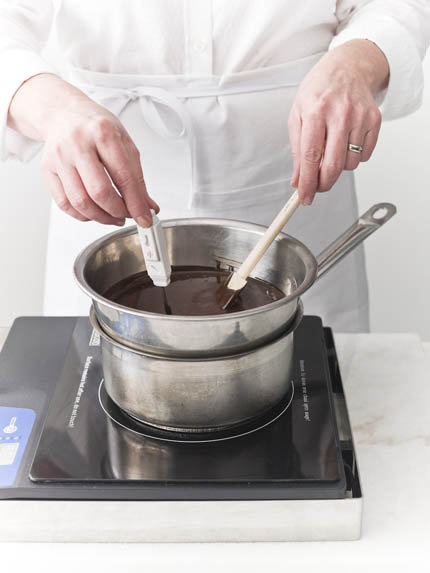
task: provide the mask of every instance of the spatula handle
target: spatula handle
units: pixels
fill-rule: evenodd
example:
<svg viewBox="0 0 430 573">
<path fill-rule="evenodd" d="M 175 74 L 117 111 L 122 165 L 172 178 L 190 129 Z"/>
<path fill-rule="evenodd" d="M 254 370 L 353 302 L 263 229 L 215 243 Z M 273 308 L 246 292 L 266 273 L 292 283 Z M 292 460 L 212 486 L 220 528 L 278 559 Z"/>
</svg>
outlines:
<svg viewBox="0 0 430 573">
<path fill-rule="evenodd" d="M 296 210 L 300 203 L 298 192 L 297 189 L 272 222 L 263 235 L 242 264 L 237 271 L 237 273 L 242 279 L 247 279 L 249 275 L 263 256 L 273 241 Z"/>
</svg>

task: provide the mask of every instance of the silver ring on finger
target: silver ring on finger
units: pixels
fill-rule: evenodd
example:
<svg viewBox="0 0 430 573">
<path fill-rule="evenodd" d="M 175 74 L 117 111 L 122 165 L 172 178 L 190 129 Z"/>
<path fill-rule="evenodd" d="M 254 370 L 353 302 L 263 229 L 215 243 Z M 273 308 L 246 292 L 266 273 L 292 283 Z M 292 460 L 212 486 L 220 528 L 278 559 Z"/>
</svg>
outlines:
<svg viewBox="0 0 430 573">
<path fill-rule="evenodd" d="M 348 150 L 355 153 L 359 153 L 359 154 L 363 152 L 363 146 L 349 143 L 348 146 Z"/>
</svg>

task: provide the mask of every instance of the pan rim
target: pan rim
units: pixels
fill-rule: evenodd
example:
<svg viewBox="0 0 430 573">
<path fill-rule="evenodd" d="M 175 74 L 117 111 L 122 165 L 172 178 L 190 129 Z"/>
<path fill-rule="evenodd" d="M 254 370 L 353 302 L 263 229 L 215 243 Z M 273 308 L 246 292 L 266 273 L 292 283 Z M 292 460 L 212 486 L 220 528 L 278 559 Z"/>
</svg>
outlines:
<svg viewBox="0 0 430 573">
<path fill-rule="evenodd" d="M 75 280 L 83 292 L 100 305 L 125 313 L 143 318 L 171 322 L 198 322 L 234 320 L 248 316 L 253 316 L 279 308 L 299 298 L 315 281 L 317 274 L 317 260 L 313 254 L 306 245 L 297 239 L 285 233 L 280 232 L 274 241 L 288 240 L 305 265 L 305 276 L 301 284 L 293 293 L 278 300 L 249 310 L 217 315 L 200 315 L 196 316 L 180 315 L 166 315 L 139 310 L 118 304 L 106 298 L 90 286 L 85 276 L 86 264 L 92 255 L 114 239 L 122 238 L 137 233 L 137 225 L 132 225 L 105 235 L 94 241 L 80 252 L 75 259 L 73 270 Z M 211 225 L 253 232 L 262 235 L 266 230 L 265 226 L 243 221 L 218 218 L 180 218 L 163 220 L 162 225 L 167 228 L 179 226 L 192 226 Z"/>
</svg>

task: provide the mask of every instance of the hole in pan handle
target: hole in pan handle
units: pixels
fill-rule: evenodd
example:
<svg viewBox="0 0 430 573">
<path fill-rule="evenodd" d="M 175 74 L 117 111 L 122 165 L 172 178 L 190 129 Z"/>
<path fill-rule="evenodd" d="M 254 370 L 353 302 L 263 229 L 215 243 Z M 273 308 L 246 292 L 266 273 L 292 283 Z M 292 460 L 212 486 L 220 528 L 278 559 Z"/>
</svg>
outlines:
<svg viewBox="0 0 430 573">
<path fill-rule="evenodd" d="M 378 203 L 373 206 L 365 213 L 360 217 L 360 221 L 365 222 L 377 224 L 379 226 L 384 224 L 396 214 L 397 210 L 394 204 L 388 203 Z"/>
</svg>

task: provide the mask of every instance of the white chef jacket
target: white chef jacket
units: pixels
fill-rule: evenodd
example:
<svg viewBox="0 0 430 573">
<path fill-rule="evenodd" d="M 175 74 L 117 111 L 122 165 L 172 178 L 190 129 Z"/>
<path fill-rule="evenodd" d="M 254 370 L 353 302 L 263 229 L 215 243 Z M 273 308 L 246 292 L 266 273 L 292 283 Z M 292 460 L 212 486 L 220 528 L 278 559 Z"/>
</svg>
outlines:
<svg viewBox="0 0 430 573">
<path fill-rule="evenodd" d="M 161 217 L 214 216 L 268 224 L 292 192 L 288 184 L 293 166 L 289 152 L 287 119 L 299 82 L 326 51 L 356 37 L 372 40 L 382 49 L 390 65 L 390 85 L 378 99 L 385 120 L 413 112 L 421 103 L 423 83 L 421 61 L 429 42 L 430 12 L 429 0 L 260 0 L 103 0 L 0 0 L 0 157 L 27 160 L 42 146 L 6 126 L 8 104 L 23 81 L 40 72 L 56 72 L 118 115 L 142 153 L 142 166 L 148 190 L 161 207 Z M 94 223 L 79 223 L 53 207 L 51 213 L 45 295 L 46 314 L 85 314 L 89 302 L 73 283 L 71 268 L 76 254 L 91 241 L 113 229 Z M 305 312 L 318 314 L 335 329 L 346 331 L 368 330 L 368 302 L 363 250 L 359 248 L 305 294 Z M 300 209 L 288 226 L 288 232 L 300 239 L 316 253 L 358 216 L 353 175 L 345 171 L 330 193 L 318 196 L 312 207 Z"/>
</svg>

